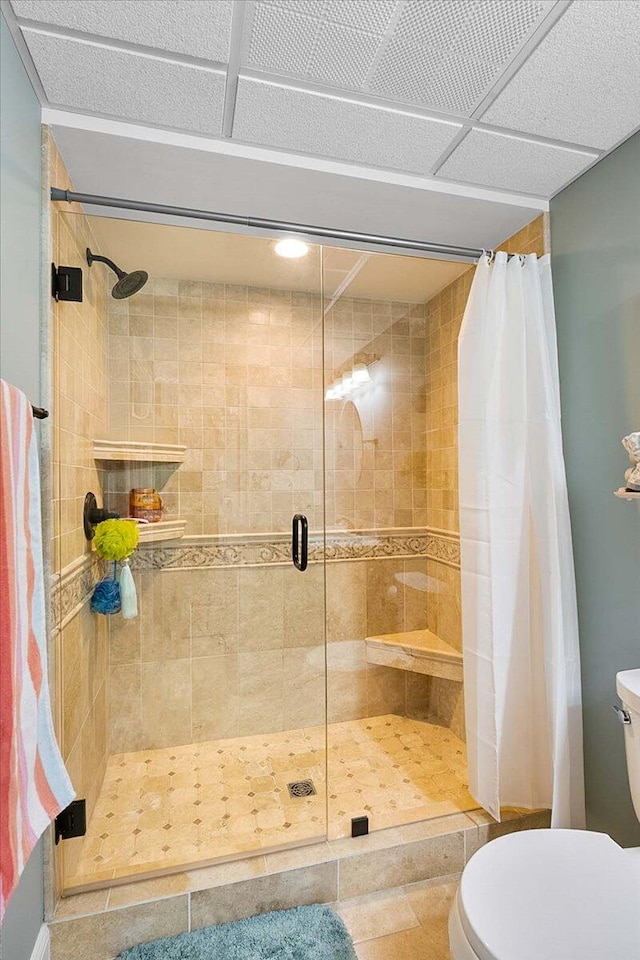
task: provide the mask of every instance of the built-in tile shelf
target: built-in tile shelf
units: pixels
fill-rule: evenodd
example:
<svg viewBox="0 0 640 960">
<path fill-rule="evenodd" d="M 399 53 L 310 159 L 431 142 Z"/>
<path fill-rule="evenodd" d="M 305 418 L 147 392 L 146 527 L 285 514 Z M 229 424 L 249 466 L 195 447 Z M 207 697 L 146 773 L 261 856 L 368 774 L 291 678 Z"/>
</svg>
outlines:
<svg viewBox="0 0 640 960">
<path fill-rule="evenodd" d="M 636 500 L 640 501 L 640 492 L 629 491 L 622 487 L 615 491 L 614 490 L 614 495 L 620 499 L 631 500 Z"/>
<path fill-rule="evenodd" d="M 187 448 L 181 445 L 167 444 L 149 442 L 129 441 L 93 440 L 94 459 L 105 461 L 172 463 L 178 464 L 184 462 Z"/>
<path fill-rule="evenodd" d="M 164 541 L 180 539 L 184 536 L 186 527 L 186 520 L 176 519 L 172 519 L 146 524 L 139 524 L 139 544 L 155 543 Z"/>
<path fill-rule="evenodd" d="M 462 682 L 463 678 L 463 660 L 462 653 L 427 629 L 391 634 L 366 637 L 366 660 L 370 663 Z"/>
</svg>

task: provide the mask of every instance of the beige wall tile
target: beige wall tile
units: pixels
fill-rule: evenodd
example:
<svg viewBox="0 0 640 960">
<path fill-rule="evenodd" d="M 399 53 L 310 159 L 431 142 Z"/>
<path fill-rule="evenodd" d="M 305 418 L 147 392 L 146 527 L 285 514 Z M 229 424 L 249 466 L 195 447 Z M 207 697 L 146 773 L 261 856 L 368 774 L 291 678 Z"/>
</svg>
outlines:
<svg viewBox="0 0 640 960">
<path fill-rule="evenodd" d="M 151 623 L 146 623 L 145 628 L 141 630 L 141 661 L 146 662 L 165 662 L 188 658 L 191 651 L 191 613 L 188 590 L 191 585 L 188 577 L 182 571 L 163 571 L 155 575 L 152 582 L 150 604 Z"/>
<path fill-rule="evenodd" d="M 239 570 L 238 593 L 239 615 L 239 647 L 243 654 L 249 651 L 261 651 L 282 649 L 284 641 L 284 614 L 283 569 L 275 566 L 263 569 L 253 568 L 244 568 Z"/>
<path fill-rule="evenodd" d="M 162 747 L 190 742 L 192 738 L 190 705 L 191 663 L 189 659 L 172 660 L 141 663 L 141 684 L 142 732 L 145 744 L 150 747 Z"/>
<path fill-rule="evenodd" d="M 282 730 L 284 719 L 284 698 L 290 694 L 284 687 L 284 663 L 283 650 L 279 649 L 242 653 L 238 655 L 239 694 L 240 701 L 239 720 L 239 735 L 243 736 Z"/>
<path fill-rule="evenodd" d="M 312 647 L 285 648 L 283 665 L 284 669 L 284 690 L 283 729 L 295 729 L 301 727 L 324 725 L 326 718 L 325 662 L 325 648 L 323 643 Z"/>
<path fill-rule="evenodd" d="M 429 838 L 395 848 L 356 855 L 341 862 L 340 871 L 340 898 L 356 897 L 382 889 L 399 886 L 430 878 L 460 872 L 464 864 L 464 841 L 462 832 Z"/>
<path fill-rule="evenodd" d="M 239 631 L 238 582 L 238 571 L 230 569 L 202 571 L 201 582 L 194 584 L 195 588 L 191 604 L 191 654 L 194 659 L 198 657 L 228 655 L 237 652 Z M 183 579 L 189 574 L 182 574 Z"/>
<path fill-rule="evenodd" d="M 312 564 L 303 573 L 290 566 L 283 569 L 283 596 L 284 608 L 283 613 L 284 643 L 285 647 L 313 647 L 324 643 L 324 564 Z"/>
<path fill-rule="evenodd" d="M 340 562 L 326 564 L 326 616 L 327 642 L 351 641 L 364 639 L 367 634 L 367 609 L 366 605 L 367 575 L 367 565 L 363 562 Z"/>
<path fill-rule="evenodd" d="M 239 689 L 238 660 L 236 654 L 227 656 L 199 657 L 191 660 L 192 678 L 192 715 L 193 737 L 196 741 L 238 736 L 240 701 Z"/>
<path fill-rule="evenodd" d="M 367 715 L 367 689 L 365 647 L 363 641 L 352 641 L 332 644 L 327 647 L 327 695 L 328 723 L 362 718 Z"/>
<path fill-rule="evenodd" d="M 367 716 L 375 716 L 390 713 L 404 714 L 406 702 L 405 693 L 405 671 L 383 666 L 367 664 L 366 674 Z"/>
<path fill-rule="evenodd" d="M 69 920 L 55 921 L 49 925 L 51 940 L 51 960 L 112 960 L 122 951 L 137 944 L 164 937 L 174 936 L 188 930 L 188 896 L 177 896 L 165 900 L 148 903 Z"/>
<path fill-rule="evenodd" d="M 110 712 L 110 752 L 115 753 L 129 752 L 142 749 L 150 744 L 145 743 L 142 719 L 141 666 L 139 662 L 114 665 L 110 669 L 110 691 L 111 695 Z"/>
<path fill-rule="evenodd" d="M 195 892 L 191 896 L 191 929 L 199 929 L 209 925 L 241 919 L 256 914 L 308 904 L 334 902 L 337 898 L 337 862 L 312 865 L 301 869 L 245 881 L 220 888 Z"/>
</svg>

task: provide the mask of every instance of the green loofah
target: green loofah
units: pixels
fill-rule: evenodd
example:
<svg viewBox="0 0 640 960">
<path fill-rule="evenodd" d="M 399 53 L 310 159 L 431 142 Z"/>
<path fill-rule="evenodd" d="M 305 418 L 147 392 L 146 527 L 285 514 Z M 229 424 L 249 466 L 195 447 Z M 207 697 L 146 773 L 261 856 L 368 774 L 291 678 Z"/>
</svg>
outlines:
<svg viewBox="0 0 640 960">
<path fill-rule="evenodd" d="M 139 538 L 138 527 L 136 523 L 128 520 L 116 519 L 108 519 L 96 525 L 94 543 L 98 556 L 109 561 L 120 561 L 131 555 L 138 545 Z"/>
</svg>

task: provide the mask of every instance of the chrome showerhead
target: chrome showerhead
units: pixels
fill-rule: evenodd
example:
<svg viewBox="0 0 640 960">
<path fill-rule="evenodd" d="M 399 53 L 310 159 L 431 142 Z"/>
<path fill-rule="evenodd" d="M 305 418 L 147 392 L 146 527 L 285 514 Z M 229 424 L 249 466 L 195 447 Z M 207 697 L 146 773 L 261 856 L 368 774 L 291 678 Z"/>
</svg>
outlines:
<svg viewBox="0 0 640 960">
<path fill-rule="evenodd" d="M 96 261 L 105 263 L 117 274 L 118 280 L 113 287 L 111 293 L 112 297 L 116 299 L 125 299 L 137 293 L 144 285 L 148 279 L 148 273 L 145 271 L 135 271 L 128 273 L 122 270 L 110 259 L 102 256 L 92 254 L 90 248 L 86 248 L 86 253 L 87 263 L 91 266 Z"/>
</svg>

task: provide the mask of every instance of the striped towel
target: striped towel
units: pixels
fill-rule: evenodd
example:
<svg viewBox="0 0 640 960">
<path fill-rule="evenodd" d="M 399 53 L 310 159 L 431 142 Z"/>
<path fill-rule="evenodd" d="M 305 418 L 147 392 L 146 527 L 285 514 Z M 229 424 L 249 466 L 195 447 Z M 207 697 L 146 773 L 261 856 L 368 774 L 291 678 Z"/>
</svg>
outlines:
<svg viewBox="0 0 640 960">
<path fill-rule="evenodd" d="M 48 825 L 73 799 L 74 791 L 60 755 L 53 728 L 47 674 L 46 637 L 38 449 L 31 406 L 22 392 L 0 379 L 0 920 L 25 864 L 38 839 Z"/>
</svg>

